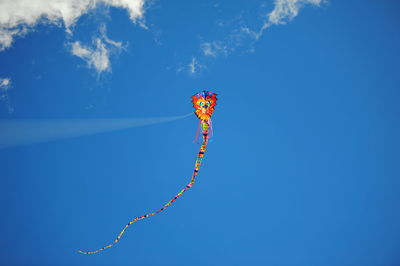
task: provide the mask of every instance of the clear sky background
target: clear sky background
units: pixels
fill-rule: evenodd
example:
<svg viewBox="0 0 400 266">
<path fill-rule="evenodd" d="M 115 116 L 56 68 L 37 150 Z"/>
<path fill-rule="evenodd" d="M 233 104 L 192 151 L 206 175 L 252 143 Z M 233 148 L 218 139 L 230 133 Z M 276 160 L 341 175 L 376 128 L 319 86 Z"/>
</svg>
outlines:
<svg viewBox="0 0 400 266">
<path fill-rule="evenodd" d="M 83 7 L 70 17 L 45 8 L 48 1 L 38 0 L 34 9 L 21 0 L 0 1 L 0 119 L 135 118 L 184 115 L 192 111 L 190 96 L 202 89 L 218 92 L 219 99 L 213 119 L 214 136 L 208 147 L 196 185 L 164 212 L 132 225 L 117 246 L 95 255 L 87 256 L 76 253 L 77 249 L 94 250 L 110 243 L 129 220 L 161 207 L 189 182 L 199 146 L 193 142 L 198 121 L 194 115 L 184 119 L 161 124 L 0 150 L 0 265 L 308 265 L 400 266 L 399 158 L 400 142 L 399 107 L 400 91 L 399 62 L 400 33 L 399 2 L 394 0 L 318 1 L 294 1 L 292 12 L 288 12 L 288 1 L 257 0 L 151 1 L 104 1 L 95 8 Z"/>
</svg>

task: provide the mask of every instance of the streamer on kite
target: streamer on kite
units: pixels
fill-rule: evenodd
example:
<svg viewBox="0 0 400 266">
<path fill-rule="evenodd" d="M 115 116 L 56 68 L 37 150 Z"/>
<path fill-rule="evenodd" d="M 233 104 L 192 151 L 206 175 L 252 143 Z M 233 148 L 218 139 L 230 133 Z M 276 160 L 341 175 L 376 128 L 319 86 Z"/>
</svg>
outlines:
<svg viewBox="0 0 400 266">
<path fill-rule="evenodd" d="M 160 209 L 151 213 L 135 218 L 125 225 L 125 226 L 114 241 L 110 244 L 94 251 L 77 251 L 83 254 L 94 254 L 104 250 L 111 247 L 119 241 L 125 232 L 127 228 L 135 222 L 152 216 L 156 214 L 161 212 L 167 208 L 175 201 L 186 191 L 194 185 L 196 177 L 199 171 L 205 152 L 210 136 L 212 130 L 211 117 L 213 113 L 216 103 L 217 99 L 217 94 L 210 91 L 202 91 L 192 96 L 192 101 L 196 116 L 199 118 L 199 130 L 201 130 L 202 136 L 202 142 L 200 146 L 200 150 L 196 159 L 193 173 L 190 182 L 174 197 L 169 201 Z"/>
</svg>

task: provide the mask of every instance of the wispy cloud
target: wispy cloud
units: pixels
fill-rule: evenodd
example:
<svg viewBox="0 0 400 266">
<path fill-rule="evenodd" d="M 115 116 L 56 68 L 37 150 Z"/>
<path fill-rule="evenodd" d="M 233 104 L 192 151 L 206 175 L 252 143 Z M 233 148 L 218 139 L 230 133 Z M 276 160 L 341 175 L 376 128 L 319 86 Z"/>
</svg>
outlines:
<svg viewBox="0 0 400 266">
<path fill-rule="evenodd" d="M 10 103 L 9 95 L 8 93 L 12 86 L 11 79 L 9 78 L 0 78 L 0 101 L 3 101 L 7 110 L 7 111 L 10 115 L 14 111 Z"/>
<path fill-rule="evenodd" d="M 319 6 L 327 0 L 275 0 L 273 10 L 263 16 L 267 19 L 264 19 L 260 28 L 252 28 L 244 24 L 243 19 L 240 19 L 239 25 L 235 28 L 221 40 L 207 41 L 202 41 L 200 44 L 200 49 L 203 55 L 206 57 L 214 58 L 220 56 L 226 56 L 230 54 L 249 43 L 252 44 L 261 38 L 267 29 L 274 25 L 282 25 L 287 23 L 294 19 L 299 13 L 302 8 L 306 5 Z M 251 47 L 246 50 L 253 53 L 254 49 Z M 218 25 L 223 25 L 224 22 L 218 21 Z"/>
<path fill-rule="evenodd" d="M 223 55 L 225 56 L 229 55 L 232 51 L 233 47 L 231 47 L 227 44 L 221 41 L 217 41 L 219 40 L 215 41 L 209 42 L 204 42 L 200 44 L 200 46 L 202 53 L 206 56 L 212 57 L 216 57 L 219 55 Z"/>
<path fill-rule="evenodd" d="M 135 23 L 143 19 L 144 11 L 144 5 L 146 0 L 59 0 L 55 1 L 45 0 L 16 0 L 8 1 L 2 0 L 0 3 L 0 51 L 4 50 L 12 46 L 15 37 L 23 35 L 32 30 L 37 25 L 43 23 L 50 23 L 65 28 L 68 33 L 72 33 L 72 30 L 79 17 L 100 6 L 107 7 L 112 7 L 123 8 L 127 10 L 131 21 Z"/>
<path fill-rule="evenodd" d="M 0 78 L 0 90 L 5 91 L 6 91 L 10 88 L 11 84 L 11 79 L 9 78 Z"/>
<path fill-rule="evenodd" d="M 187 74 L 192 77 L 197 77 L 201 75 L 202 70 L 206 68 L 205 65 L 201 64 L 197 58 L 196 57 L 192 57 L 189 63 L 183 64 L 179 64 L 176 69 L 176 74 L 186 73 Z M 166 69 L 170 69 L 175 67 L 170 67 Z"/>
<path fill-rule="evenodd" d="M 219 56 L 228 56 L 247 43 L 255 38 L 256 38 L 256 34 L 252 30 L 247 27 L 242 26 L 232 30 L 224 39 L 220 40 L 209 41 L 209 42 L 204 41 L 200 43 L 200 48 L 203 55 L 207 57 L 213 57 L 215 58 Z"/>
<path fill-rule="evenodd" d="M 122 42 L 113 41 L 108 38 L 106 34 L 106 28 L 104 24 L 100 28 L 100 36 L 94 38 L 91 45 L 83 45 L 80 41 L 76 41 L 71 44 L 71 53 L 76 56 L 86 61 L 88 67 L 96 70 L 100 74 L 104 72 L 110 72 L 111 70 L 110 55 L 118 53 L 124 48 Z"/>
<path fill-rule="evenodd" d="M 320 6 L 324 2 L 327 0 L 275 0 L 274 9 L 267 15 L 267 19 L 258 33 L 258 37 L 261 37 L 263 31 L 273 25 L 280 25 L 285 24 L 290 21 L 294 19 L 299 13 L 303 6 L 307 4 L 316 6 Z"/>
<path fill-rule="evenodd" d="M 189 69 L 189 73 L 194 74 L 198 71 L 200 65 L 199 64 L 196 58 L 194 57 L 193 57 L 191 62 L 188 65 Z"/>
</svg>

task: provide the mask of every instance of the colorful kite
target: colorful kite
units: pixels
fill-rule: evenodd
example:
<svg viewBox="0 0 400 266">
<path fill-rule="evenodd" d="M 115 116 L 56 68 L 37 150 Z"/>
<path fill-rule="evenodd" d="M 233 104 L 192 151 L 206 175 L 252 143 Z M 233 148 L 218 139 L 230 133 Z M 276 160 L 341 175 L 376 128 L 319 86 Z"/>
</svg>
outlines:
<svg viewBox="0 0 400 266">
<path fill-rule="evenodd" d="M 77 251 L 83 254 L 94 254 L 104 250 L 111 247 L 119 241 L 126 230 L 129 226 L 135 222 L 152 216 L 163 211 L 179 198 L 183 193 L 194 185 L 196 177 L 200 168 L 208 142 L 210 136 L 208 135 L 212 133 L 212 126 L 211 119 L 217 99 L 217 94 L 209 91 L 202 91 L 192 96 L 192 101 L 196 116 L 200 119 L 199 124 L 199 132 L 200 128 L 203 138 L 195 165 L 191 180 L 177 195 L 168 202 L 160 209 L 156 211 L 136 218 L 132 220 L 125 226 L 116 239 L 112 243 L 97 250 L 93 251 Z"/>
</svg>

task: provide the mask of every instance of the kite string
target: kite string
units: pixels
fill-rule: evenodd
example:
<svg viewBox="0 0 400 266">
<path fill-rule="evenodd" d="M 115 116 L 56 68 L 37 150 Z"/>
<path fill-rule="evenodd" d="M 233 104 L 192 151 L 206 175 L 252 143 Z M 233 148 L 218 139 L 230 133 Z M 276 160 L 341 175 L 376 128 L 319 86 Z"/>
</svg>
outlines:
<svg viewBox="0 0 400 266">
<path fill-rule="evenodd" d="M 209 120 L 209 132 L 210 138 L 213 137 L 214 133 L 212 122 L 211 117 Z"/>
<path fill-rule="evenodd" d="M 125 232 L 128 227 L 135 222 L 152 216 L 166 209 L 175 201 L 187 190 L 193 186 L 195 182 L 195 179 L 200 168 L 208 142 L 209 137 L 208 134 L 210 126 L 207 121 L 201 121 L 201 127 L 203 135 L 203 141 L 200 147 L 200 152 L 199 150 L 198 156 L 195 163 L 195 167 L 190 182 L 173 198 L 168 202 L 160 209 L 156 211 L 136 218 L 132 220 L 127 224 L 125 226 L 116 239 L 112 243 L 97 250 L 93 251 L 84 251 L 78 250 L 79 253 L 86 254 L 94 254 L 104 250 L 111 247 L 118 242 L 119 242 L 122 236 Z"/>
<path fill-rule="evenodd" d="M 199 121 L 197 130 L 195 136 L 194 141 L 192 142 L 196 143 L 198 140 L 198 136 L 200 131 L 201 125 L 201 121 Z"/>
</svg>

